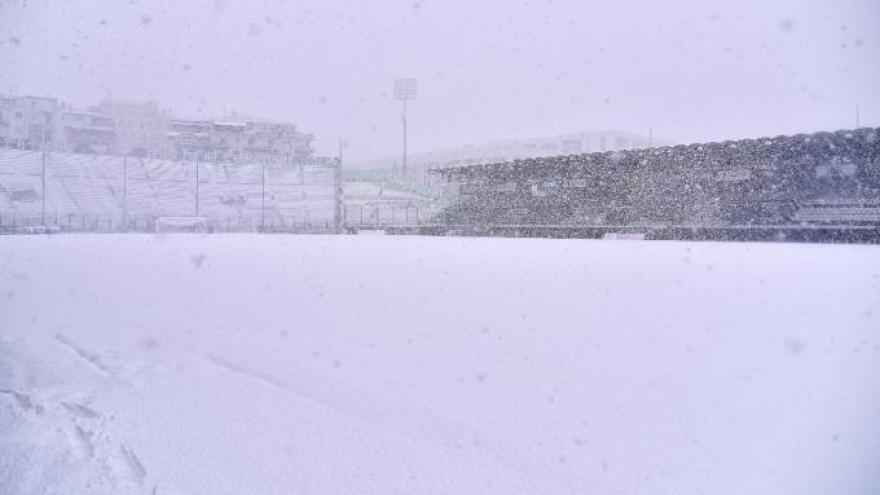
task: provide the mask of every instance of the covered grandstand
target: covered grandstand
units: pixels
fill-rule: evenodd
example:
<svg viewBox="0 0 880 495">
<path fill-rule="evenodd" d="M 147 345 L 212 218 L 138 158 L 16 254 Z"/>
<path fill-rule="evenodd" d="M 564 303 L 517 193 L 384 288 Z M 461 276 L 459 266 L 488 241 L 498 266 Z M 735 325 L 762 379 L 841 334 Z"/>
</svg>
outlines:
<svg viewBox="0 0 880 495">
<path fill-rule="evenodd" d="M 651 238 L 726 239 L 764 240 L 775 239 L 875 242 L 880 238 L 880 129 L 864 128 L 853 130 L 598 153 L 528 159 L 431 171 L 453 186 L 455 198 L 448 207 L 435 217 L 432 225 L 418 229 L 424 233 L 460 233 L 478 235 L 512 235 L 558 237 L 601 237 L 608 234 L 635 233 Z"/>
<path fill-rule="evenodd" d="M 332 229 L 338 215 L 338 167 L 335 161 L 315 161 L 294 165 L 286 164 L 213 163 L 194 160 L 176 160 L 51 152 L 0 150 L 0 227 L 8 231 L 24 226 L 49 226 L 73 230 L 150 230 L 161 217 L 202 217 L 210 228 L 220 230 L 254 230 L 260 228 Z"/>
</svg>

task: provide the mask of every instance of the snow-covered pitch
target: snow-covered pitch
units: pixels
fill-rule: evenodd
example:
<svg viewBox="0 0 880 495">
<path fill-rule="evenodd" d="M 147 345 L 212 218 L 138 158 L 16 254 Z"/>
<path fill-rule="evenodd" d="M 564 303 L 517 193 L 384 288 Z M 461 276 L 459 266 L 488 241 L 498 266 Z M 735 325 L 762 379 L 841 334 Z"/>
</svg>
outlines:
<svg viewBox="0 0 880 495">
<path fill-rule="evenodd" d="M 69 235 L 0 237 L 0 494 L 605 494 L 880 494 L 880 248 L 872 246 L 344 236 Z"/>
</svg>

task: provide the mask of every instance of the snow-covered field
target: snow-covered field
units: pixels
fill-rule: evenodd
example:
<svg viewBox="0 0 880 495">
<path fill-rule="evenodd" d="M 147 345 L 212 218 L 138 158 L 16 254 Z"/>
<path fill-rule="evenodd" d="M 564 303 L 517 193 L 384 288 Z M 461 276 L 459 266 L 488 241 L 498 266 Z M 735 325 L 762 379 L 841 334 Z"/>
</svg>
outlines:
<svg viewBox="0 0 880 495">
<path fill-rule="evenodd" d="M 4 494 L 649 494 L 880 494 L 880 247 L 863 246 L 391 237 L 387 236 L 67 236 L 0 237 L 0 493 Z"/>
</svg>

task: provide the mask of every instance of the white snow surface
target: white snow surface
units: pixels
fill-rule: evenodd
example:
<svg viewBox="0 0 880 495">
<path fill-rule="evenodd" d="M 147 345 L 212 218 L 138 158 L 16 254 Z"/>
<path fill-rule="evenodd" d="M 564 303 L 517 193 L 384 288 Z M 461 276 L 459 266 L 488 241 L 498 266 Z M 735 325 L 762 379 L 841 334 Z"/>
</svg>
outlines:
<svg viewBox="0 0 880 495">
<path fill-rule="evenodd" d="M 8 236 L 0 238 L 0 494 L 725 494 L 880 494 L 880 248 L 869 246 L 346 236 L 181 235 Z"/>
</svg>

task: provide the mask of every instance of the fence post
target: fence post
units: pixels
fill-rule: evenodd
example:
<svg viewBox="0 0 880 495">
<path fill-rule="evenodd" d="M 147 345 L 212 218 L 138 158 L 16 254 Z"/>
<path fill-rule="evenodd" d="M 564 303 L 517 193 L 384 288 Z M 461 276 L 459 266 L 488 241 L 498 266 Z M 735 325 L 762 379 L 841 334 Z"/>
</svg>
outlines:
<svg viewBox="0 0 880 495">
<path fill-rule="evenodd" d="M 196 155 L 195 160 L 195 216 L 198 217 L 199 215 L 199 166 L 198 155 Z"/>
<path fill-rule="evenodd" d="M 41 220 L 41 224 L 44 228 L 46 224 L 45 220 L 46 214 L 46 169 L 47 153 L 43 151 L 42 156 L 42 201 Z"/>
<path fill-rule="evenodd" d="M 123 182 L 122 186 L 123 194 L 123 230 L 127 224 L 127 158 L 123 156 Z"/>
<path fill-rule="evenodd" d="M 261 220 L 260 229 L 263 230 L 265 229 L 265 193 L 266 179 L 265 160 L 261 165 Z"/>
<path fill-rule="evenodd" d="M 342 234 L 343 223 L 344 193 L 342 175 L 342 144 L 340 140 L 340 155 L 334 168 L 334 184 L 335 188 L 334 195 L 334 233 L 338 234 Z"/>
</svg>

